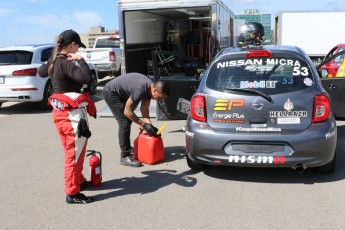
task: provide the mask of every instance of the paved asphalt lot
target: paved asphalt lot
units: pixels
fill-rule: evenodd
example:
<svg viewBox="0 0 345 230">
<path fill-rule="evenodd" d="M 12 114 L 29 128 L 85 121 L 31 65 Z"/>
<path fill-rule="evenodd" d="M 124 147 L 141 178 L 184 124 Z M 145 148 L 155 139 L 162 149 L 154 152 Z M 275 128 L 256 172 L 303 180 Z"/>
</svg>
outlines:
<svg viewBox="0 0 345 230">
<path fill-rule="evenodd" d="M 0 185 L 1 202 L 0 217 L 1 229 L 159 229 L 314 229 L 345 229 L 345 158 L 344 154 L 345 142 L 345 129 L 343 120 L 338 122 L 338 143 L 337 150 L 339 155 L 336 173 L 329 175 L 319 174 L 313 170 L 308 170 L 300 176 L 290 169 L 269 169 L 222 167 L 210 167 L 201 172 L 190 171 L 185 161 L 184 134 L 181 129 L 185 121 L 169 121 L 162 135 L 165 147 L 165 159 L 162 163 L 135 168 L 120 166 L 119 161 L 120 154 L 116 137 L 117 125 L 112 117 L 90 118 L 92 135 L 87 149 L 96 149 L 103 154 L 103 187 L 91 189 L 84 194 L 95 196 L 96 202 L 85 205 L 74 205 L 66 204 L 63 189 L 63 159 L 62 148 L 52 120 L 50 112 L 45 112 L 33 107 L 31 103 L 4 104 L 0 111 L 0 136 L 1 150 Z M 105 104 L 99 91 L 94 97 L 98 110 L 104 109 Z M 138 126 L 132 125 L 132 142 L 138 133 Z M 88 159 L 85 159 L 84 172 L 88 179 Z M 153 121 L 156 126 L 161 126 L 165 121 Z"/>
</svg>

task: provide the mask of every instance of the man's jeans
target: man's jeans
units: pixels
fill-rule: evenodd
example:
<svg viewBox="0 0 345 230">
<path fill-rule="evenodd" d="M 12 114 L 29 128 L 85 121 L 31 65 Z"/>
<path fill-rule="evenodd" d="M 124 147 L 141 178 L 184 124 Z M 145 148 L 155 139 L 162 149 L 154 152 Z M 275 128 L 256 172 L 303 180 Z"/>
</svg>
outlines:
<svg viewBox="0 0 345 230">
<path fill-rule="evenodd" d="M 118 135 L 121 152 L 121 157 L 125 157 L 130 155 L 131 146 L 130 141 L 130 134 L 132 121 L 125 116 L 124 113 L 124 109 L 126 101 L 121 100 L 117 95 L 104 88 L 103 91 L 103 96 L 105 101 L 108 105 L 118 123 L 119 128 L 118 129 Z"/>
</svg>

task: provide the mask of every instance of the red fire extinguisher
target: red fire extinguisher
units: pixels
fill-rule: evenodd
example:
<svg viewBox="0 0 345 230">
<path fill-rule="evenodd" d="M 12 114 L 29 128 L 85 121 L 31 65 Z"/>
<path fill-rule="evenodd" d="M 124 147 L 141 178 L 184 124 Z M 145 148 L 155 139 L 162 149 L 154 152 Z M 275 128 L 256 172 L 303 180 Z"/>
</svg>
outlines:
<svg viewBox="0 0 345 230">
<path fill-rule="evenodd" d="M 101 170 L 102 157 L 100 152 L 93 150 L 88 150 L 87 153 L 88 151 L 87 157 L 91 155 L 90 160 L 89 158 L 90 173 L 91 181 L 91 185 L 95 187 L 99 187 L 101 185 L 102 177 L 102 168 Z M 95 154 L 99 154 L 99 158 L 97 155 Z"/>
</svg>

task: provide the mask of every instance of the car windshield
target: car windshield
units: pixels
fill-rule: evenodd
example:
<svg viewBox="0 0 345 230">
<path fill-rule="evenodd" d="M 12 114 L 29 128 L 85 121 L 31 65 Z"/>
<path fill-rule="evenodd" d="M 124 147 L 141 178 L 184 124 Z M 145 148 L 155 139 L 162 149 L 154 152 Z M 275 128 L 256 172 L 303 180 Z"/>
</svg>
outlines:
<svg viewBox="0 0 345 230">
<path fill-rule="evenodd" d="M 258 58 L 250 59 L 242 58 L 222 59 L 212 65 L 210 69 L 206 83 L 207 87 L 215 90 L 222 91 L 229 89 L 251 89 L 270 95 L 300 90 L 304 89 L 313 85 L 313 77 L 308 64 L 303 60 L 296 57 L 289 57 L 275 56 L 271 58 Z"/>
<path fill-rule="evenodd" d="M 2 51 L 4 52 L 0 52 L 0 65 L 22 65 L 31 64 L 33 53 L 28 51 Z"/>
</svg>

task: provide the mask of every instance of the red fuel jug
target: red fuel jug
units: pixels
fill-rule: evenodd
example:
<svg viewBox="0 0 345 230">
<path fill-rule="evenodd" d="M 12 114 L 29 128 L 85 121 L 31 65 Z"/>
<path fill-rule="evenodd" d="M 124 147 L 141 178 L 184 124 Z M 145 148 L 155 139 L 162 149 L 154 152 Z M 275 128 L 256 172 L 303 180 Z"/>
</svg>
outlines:
<svg viewBox="0 0 345 230">
<path fill-rule="evenodd" d="M 134 159 L 147 164 L 154 164 L 156 163 L 164 160 L 164 147 L 163 142 L 161 136 L 155 137 L 151 136 L 147 133 L 142 130 L 141 130 L 137 138 L 135 139 L 134 144 Z"/>
</svg>

